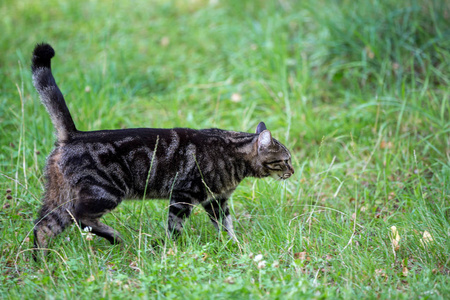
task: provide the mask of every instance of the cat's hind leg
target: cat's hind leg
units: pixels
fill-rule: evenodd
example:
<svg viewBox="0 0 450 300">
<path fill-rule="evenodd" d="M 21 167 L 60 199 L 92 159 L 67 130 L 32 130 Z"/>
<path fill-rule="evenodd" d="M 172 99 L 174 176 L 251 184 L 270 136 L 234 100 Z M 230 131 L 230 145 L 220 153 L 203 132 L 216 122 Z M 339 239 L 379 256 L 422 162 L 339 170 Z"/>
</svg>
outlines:
<svg viewBox="0 0 450 300">
<path fill-rule="evenodd" d="M 108 240 L 111 244 L 118 244 L 122 242 L 122 237 L 121 239 L 120 233 L 111 227 L 101 222 L 97 219 L 91 219 L 84 217 L 85 218 L 79 220 L 82 229 L 84 229 L 89 228 L 90 232 L 94 233 L 94 234 L 104 238 Z"/>
<path fill-rule="evenodd" d="M 68 185 L 58 167 L 55 158 L 58 154 L 50 156 L 47 172 L 48 180 L 40 211 L 38 217 L 35 222 L 34 229 L 34 249 L 41 249 L 44 255 L 45 256 L 48 251 L 48 245 L 51 239 L 52 239 L 58 235 L 74 221 L 72 214 L 73 205 L 76 200 L 75 192 Z M 34 260 L 37 260 L 37 251 L 33 251 L 33 256 Z"/>
<path fill-rule="evenodd" d="M 99 221 L 102 216 L 115 208 L 121 201 L 121 196 L 115 195 L 112 194 L 102 187 L 98 186 L 88 186 L 81 189 L 79 194 L 80 199 L 76 205 L 75 210 L 75 217 L 83 229 L 90 226 L 90 231 L 95 234 L 108 240 L 112 244 L 117 244 L 123 241 L 118 231 L 107 225 Z"/>
<path fill-rule="evenodd" d="M 52 239 L 58 235 L 69 225 L 74 221 L 70 214 L 66 209 L 64 205 L 59 207 L 54 207 L 45 202 L 40 212 L 39 217 L 35 222 L 34 231 L 34 249 L 41 249 L 45 257 L 46 253 L 47 255 L 48 250 L 47 248 L 50 241 Z M 37 259 L 37 254 L 34 250 L 33 257 L 36 262 Z"/>
<path fill-rule="evenodd" d="M 193 206 L 191 202 L 190 197 L 186 197 L 186 195 L 172 195 L 170 202 L 169 210 L 168 223 L 168 235 L 176 238 L 180 236 L 183 230 L 183 224 L 185 220 L 190 216 Z"/>
</svg>

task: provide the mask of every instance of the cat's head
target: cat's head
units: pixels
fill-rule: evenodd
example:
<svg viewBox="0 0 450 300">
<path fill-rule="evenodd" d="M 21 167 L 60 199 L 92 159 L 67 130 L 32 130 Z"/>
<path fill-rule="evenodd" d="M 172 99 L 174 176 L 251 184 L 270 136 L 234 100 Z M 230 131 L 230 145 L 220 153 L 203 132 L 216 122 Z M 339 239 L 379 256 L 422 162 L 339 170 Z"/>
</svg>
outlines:
<svg viewBox="0 0 450 300">
<path fill-rule="evenodd" d="M 275 139 L 273 139 L 270 131 L 266 127 L 264 123 L 260 122 L 257 127 L 256 134 L 258 134 L 258 138 L 255 147 L 257 152 L 256 159 L 256 177 L 266 177 L 270 176 L 276 179 L 284 180 L 289 178 L 294 172 L 294 170 L 291 161 L 291 155 L 289 151 L 285 146 Z"/>
</svg>

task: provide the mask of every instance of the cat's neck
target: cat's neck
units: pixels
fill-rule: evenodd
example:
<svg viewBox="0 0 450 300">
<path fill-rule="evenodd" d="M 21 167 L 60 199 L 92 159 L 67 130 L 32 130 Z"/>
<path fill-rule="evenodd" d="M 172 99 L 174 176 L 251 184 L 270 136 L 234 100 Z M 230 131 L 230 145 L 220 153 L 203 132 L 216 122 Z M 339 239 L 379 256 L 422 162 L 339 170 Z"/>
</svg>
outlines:
<svg viewBox="0 0 450 300">
<path fill-rule="evenodd" d="M 238 176 L 239 181 L 247 177 L 253 177 L 260 178 L 260 166 L 258 158 L 257 144 L 258 136 L 257 134 L 253 134 L 237 132 L 232 132 L 232 136 L 231 140 L 233 141 L 232 145 L 229 150 L 233 153 L 232 157 L 236 164 L 245 165 L 245 168 L 243 168 L 243 173 Z"/>
</svg>

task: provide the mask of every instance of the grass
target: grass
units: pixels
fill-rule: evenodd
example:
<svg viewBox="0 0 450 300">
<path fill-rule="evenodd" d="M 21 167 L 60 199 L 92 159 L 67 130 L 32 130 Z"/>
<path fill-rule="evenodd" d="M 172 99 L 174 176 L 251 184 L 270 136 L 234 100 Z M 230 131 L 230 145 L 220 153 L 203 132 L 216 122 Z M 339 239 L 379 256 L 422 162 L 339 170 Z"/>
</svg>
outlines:
<svg viewBox="0 0 450 300">
<path fill-rule="evenodd" d="M 6 1 L 1 2 L 0 73 L 0 297 L 8 299 L 27 298 L 153 298 L 232 299 L 367 298 L 420 298 L 442 299 L 450 297 L 450 100 L 450 6 L 448 1 L 241 1 L 123 1 L 110 5 L 103 1 Z M 246 179 L 233 194 L 231 203 L 239 244 L 233 245 L 215 231 L 203 210 L 196 208 L 181 239 L 154 247 L 154 241 L 164 237 L 169 201 L 125 202 L 104 220 L 123 234 L 126 243 L 124 247 L 112 246 L 97 236 L 91 241 L 74 225 L 55 240 L 49 260 L 34 263 L 31 259 L 31 233 L 43 190 L 43 166 L 55 140 L 52 125 L 30 81 L 30 54 L 36 42 L 49 41 L 58 52 L 53 62 L 54 74 L 79 129 L 86 130 L 134 127 L 213 127 L 250 132 L 263 120 L 274 135 L 291 149 L 296 174 L 285 183 L 269 180 Z M 397 227 L 400 239 L 397 245 L 391 227 Z M 263 263 L 254 259 L 261 253 Z M 423 237 L 428 232 L 432 240 Z"/>
</svg>

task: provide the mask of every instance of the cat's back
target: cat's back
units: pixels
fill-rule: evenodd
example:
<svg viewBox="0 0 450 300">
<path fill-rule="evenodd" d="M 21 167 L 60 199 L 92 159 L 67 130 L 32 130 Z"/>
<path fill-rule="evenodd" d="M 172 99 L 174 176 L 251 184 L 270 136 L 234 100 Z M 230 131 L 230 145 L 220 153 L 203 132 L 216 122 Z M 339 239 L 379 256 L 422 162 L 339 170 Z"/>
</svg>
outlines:
<svg viewBox="0 0 450 300">
<path fill-rule="evenodd" d="M 66 150 L 73 150 L 93 145 L 98 149 L 111 146 L 118 150 L 120 149 L 127 150 L 139 147 L 153 147 L 158 149 L 158 145 L 163 148 L 174 143 L 180 146 L 194 145 L 198 147 L 208 145 L 208 147 L 216 145 L 221 146 L 240 141 L 252 138 L 255 134 L 230 131 L 215 128 L 198 130 L 187 128 L 174 128 L 170 129 L 158 128 L 134 128 L 130 129 L 109 130 L 89 131 L 79 131 L 73 135 L 70 139 L 56 146 Z"/>
</svg>

